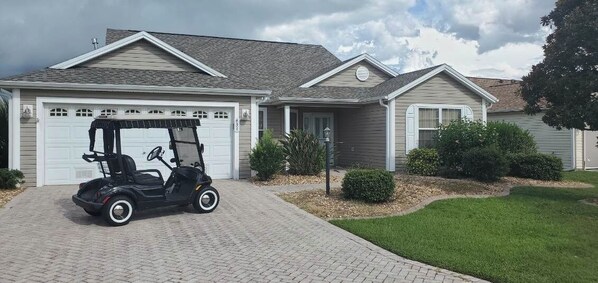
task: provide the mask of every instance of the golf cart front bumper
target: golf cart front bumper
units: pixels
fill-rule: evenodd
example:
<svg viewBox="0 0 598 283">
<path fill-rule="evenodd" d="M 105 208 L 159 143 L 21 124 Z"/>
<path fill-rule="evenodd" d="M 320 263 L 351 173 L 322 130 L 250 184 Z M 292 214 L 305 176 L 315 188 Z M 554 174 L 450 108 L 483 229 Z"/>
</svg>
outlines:
<svg viewBox="0 0 598 283">
<path fill-rule="evenodd" d="M 76 195 L 73 195 L 72 198 L 73 202 L 77 205 L 87 210 L 92 211 L 100 211 L 103 205 L 102 203 L 98 203 L 90 201 L 85 200 L 82 198 Z"/>
</svg>

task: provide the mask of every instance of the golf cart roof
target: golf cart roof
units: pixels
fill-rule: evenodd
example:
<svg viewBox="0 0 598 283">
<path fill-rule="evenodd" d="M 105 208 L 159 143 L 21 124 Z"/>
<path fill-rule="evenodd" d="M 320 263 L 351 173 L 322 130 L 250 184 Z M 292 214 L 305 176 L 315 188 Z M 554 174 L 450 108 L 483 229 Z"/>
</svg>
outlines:
<svg viewBox="0 0 598 283">
<path fill-rule="evenodd" d="M 114 130 L 112 129 L 141 128 L 190 128 L 200 126 L 200 122 L 199 118 L 189 118 L 173 116 L 157 115 L 115 115 L 103 116 L 103 115 L 95 118 L 91 125 L 91 128 L 97 128 Z"/>
</svg>

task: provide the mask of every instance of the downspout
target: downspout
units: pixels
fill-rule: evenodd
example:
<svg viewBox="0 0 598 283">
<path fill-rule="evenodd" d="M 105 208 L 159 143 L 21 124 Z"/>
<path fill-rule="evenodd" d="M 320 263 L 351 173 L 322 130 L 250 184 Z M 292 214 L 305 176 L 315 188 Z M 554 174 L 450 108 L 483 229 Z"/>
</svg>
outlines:
<svg viewBox="0 0 598 283">
<path fill-rule="evenodd" d="M 389 106 L 383 102 L 383 98 L 379 98 L 379 103 L 382 107 L 386 108 L 386 121 L 385 125 L 386 135 L 385 133 L 386 141 L 385 143 L 386 147 L 385 149 L 386 153 L 385 162 L 386 166 L 386 170 L 390 170 L 390 128 L 389 117 L 390 115 Z"/>
</svg>

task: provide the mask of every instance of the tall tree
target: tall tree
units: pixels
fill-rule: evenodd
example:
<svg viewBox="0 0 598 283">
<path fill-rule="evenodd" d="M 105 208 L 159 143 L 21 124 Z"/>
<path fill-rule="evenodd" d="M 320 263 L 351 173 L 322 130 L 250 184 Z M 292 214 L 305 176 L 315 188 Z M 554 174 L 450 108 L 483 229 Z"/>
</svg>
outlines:
<svg viewBox="0 0 598 283">
<path fill-rule="evenodd" d="M 543 47 L 545 57 L 543 61 L 532 67 L 532 71 L 527 75 L 523 77 L 522 88 L 522 95 L 527 104 L 525 111 L 530 114 L 546 110 L 543 120 L 546 124 L 558 128 L 573 128 L 585 130 L 598 130 L 598 0 L 558 0 L 554 9 L 548 15 L 541 18 L 542 25 L 552 28 L 552 33 L 546 38 L 546 43 Z"/>
</svg>

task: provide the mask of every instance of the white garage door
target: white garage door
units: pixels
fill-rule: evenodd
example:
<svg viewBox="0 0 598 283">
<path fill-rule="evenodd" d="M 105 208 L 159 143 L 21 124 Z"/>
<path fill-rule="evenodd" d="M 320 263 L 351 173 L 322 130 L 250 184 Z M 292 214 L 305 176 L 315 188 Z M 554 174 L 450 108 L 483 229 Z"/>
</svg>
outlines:
<svg viewBox="0 0 598 283">
<path fill-rule="evenodd" d="M 93 118 L 99 115 L 130 114 L 155 114 L 194 117 L 200 117 L 202 126 L 198 128 L 198 135 L 200 142 L 205 144 L 204 156 L 207 172 L 213 179 L 223 179 L 232 178 L 232 108 L 200 108 L 168 107 L 108 106 L 61 104 L 53 105 L 45 105 L 45 113 L 44 184 L 75 184 L 102 176 L 96 163 L 90 164 L 81 159 L 82 153 L 87 153 L 89 144 L 88 131 Z M 166 129 L 129 129 L 121 131 L 122 139 L 122 152 L 132 157 L 136 162 L 138 169 L 159 169 L 166 179 L 170 173 L 169 169 L 157 160 L 150 162 L 146 161 L 146 155 L 155 147 L 159 145 L 166 149 L 164 158 L 167 162 L 173 157 L 172 151 L 168 149 L 169 136 Z M 96 135 L 96 150 L 103 151 L 101 132 Z"/>
</svg>

